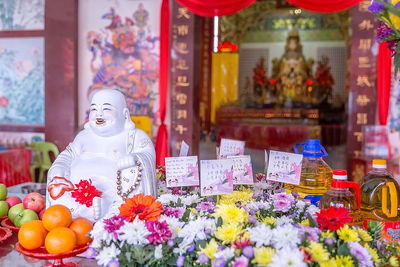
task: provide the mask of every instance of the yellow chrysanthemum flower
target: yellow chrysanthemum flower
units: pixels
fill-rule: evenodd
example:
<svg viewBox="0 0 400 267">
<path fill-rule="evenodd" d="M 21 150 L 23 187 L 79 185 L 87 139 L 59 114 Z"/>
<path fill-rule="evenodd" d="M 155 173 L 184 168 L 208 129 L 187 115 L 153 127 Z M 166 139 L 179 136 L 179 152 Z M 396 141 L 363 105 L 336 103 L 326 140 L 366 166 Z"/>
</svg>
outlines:
<svg viewBox="0 0 400 267">
<path fill-rule="evenodd" d="M 235 204 L 238 202 L 242 203 L 243 204 L 247 204 L 253 201 L 252 196 L 253 198 L 253 193 L 250 189 L 242 188 L 242 190 L 240 191 L 234 190 L 232 194 L 228 194 L 222 195 L 221 196 L 218 203 L 221 204 Z"/>
<path fill-rule="evenodd" d="M 215 233 L 215 237 L 224 242 L 225 243 L 229 243 L 233 242 L 238 239 L 243 230 L 238 224 L 225 224 L 220 227 L 218 227 L 216 232 Z"/>
<path fill-rule="evenodd" d="M 216 208 L 213 215 L 215 217 L 221 217 L 224 223 L 246 223 L 249 215 L 247 211 L 246 211 L 242 208 L 240 208 L 235 205 L 223 204 L 218 204 Z"/>
<path fill-rule="evenodd" d="M 398 257 L 392 256 L 391 256 L 389 260 L 389 264 L 394 267 L 399 267 L 399 262 L 397 258 Z"/>
<path fill-rule="evenodd" d="M 218 250 L 219 245 L 218 244 L 215 240 L 216 239 L 212 239 L 207 243 L 205 248 L 202 248 L 200 245 L 200 250 L 198 251 L 198 255 L 202 254 L 200 253 L 205 253 L 208 257 L 209 259 L 214 260 L 214 252 L 215 254 Z"/>
<path fill-rule="evenodd" d="M 361 228 L 355 228 L 357 231 L 362 241 L 367 242 L 369 242 L 373 240 L 369 233 L 365 230 Z"/>
<path fill-rule="evenodd" d="M 251 262 L 261 266 L 265 266 L 271 262 L 271 259 L 274 254 L 275 254 L 275 250 L 273 248 L 269 247 L 261 247 L 257 248 L 254 248 L 254 258 Z"/>
<path fill-rule="evenodd" d="M 319 263 L 320 267 L 337 267 L 337 264 L 334 258 L 332 258 L 327 261 L 321 262 Z"/>
<path fill-rule="evenodd" d="M 198 215 L 199 213 L 197 209 L 193 208 L 189 208 L 190 212 L 195 215 Z"/>
<path fill-rule="evenodd" d="M 315 261 L 316 261 L 320 264 L 323 262 L 329 261 L 329 252 L 327 252 L 321 243 L 313 242 L 315 241 L 310 241 L 310 244 L 307 250 L 311 255 Z"/>
<path fill-rule="evenodd" d="M 349 256 L 336 256 L 336 263 L 337 267 L 352 267 L 353 265 L 353 261 L 351 257 Z"/>
<path fill-rule="evenodd" d="M 392 23 L 394 27 L 398 30 L 400 29 L 400 18 L 397 16 L 389 12 L 389 16 Z M 400 2 L 400 0 L 392 0 L 392 4 L 395 5 L 399 2 Z"/>
<path fill-rule="evenodd" d="M 327 232 L 322 232 L 321 236 L 322 236 L 323 239 L 330 238 L 334 238 L 334 235 L 332 231 L 325 231 Z"/>
<path fill-rule="evenodd" d="M 266 217 L 261 220 L 261 222 L 265 224 L 271 226 L 275 226 L 276 224 L 276 220 L 277 222 L 276 218 L 269 216 L 270 217 Z"/>
<path fill-rule="evenodd" d="M 366 247 L 369 253 L 372 257 L 372 260 L 375 262 L 373 263 L 377 263 L 381 260 L 380 259 L 377 252 L 374 248 L 372 248 L 367 244 L 363 245 Z"/>
<path fill-rule="evenodd" d="M 304 226 L 310 226 L 310 223 L 308 219 L 306 219 L 302 221 L 301 222 L 300 224 Z"/>
<path fill-rule="evenodd" d="M 360 238 L 358 236 L 358 232 L 348 227 L 350 226 L 346 225 L 341 228 L 342 229 L 337 230 L 337 233 L 340 239 L 344 240 L 345 242 L 349 242 L 351 241 L 356 242 L 360 241 Z"/>
</svg>

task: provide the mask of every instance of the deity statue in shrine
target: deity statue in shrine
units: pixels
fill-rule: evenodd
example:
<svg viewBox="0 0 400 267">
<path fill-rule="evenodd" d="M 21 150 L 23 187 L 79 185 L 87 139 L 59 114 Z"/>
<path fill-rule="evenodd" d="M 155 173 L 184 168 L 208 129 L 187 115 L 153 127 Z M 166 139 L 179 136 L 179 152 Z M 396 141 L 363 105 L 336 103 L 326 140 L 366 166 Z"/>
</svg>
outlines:
<svg viewBox="0 0 400 267">
<path fill-rule="evenodd" d="M 90 107 L 89 119 L 84 128 L 58 157 L 48 171 L 46 205 L 48 207 L 55 204 L 61 204 L 67 206 L 71 210 L 73 217 L 85 217 L 93 221 L 97 221 L 112 211 L 118 212 L 118 208 L 126 198 L 139 193 L 156 196 L 156 184 L 155 151 L 151 140 L 145 132 L 136 128 L 130 117 L 124 95 L 118 90 L 104 88 L 94 92 Z M 91 199 L 87 198 L 98 192 L 97 196 Z"/>
<path fill-rule="evenodd" d="M 285 51 L 283 55 L 280 59 L 274 58 L 273 60 L 272 79 L 276 80 L 277 98 L 278 104 L 285 104 L 286 107 L 292 103 L 298 104 L 307 103 L 307 95 L 309 94 L 307 84 L 307 80 L 312 77 L 312 67 L 314 62 L 313 59 L 306 60 L 303 54 L 299 35 L 297 29 L 292 29 L 289 33 L 286 40 Z"/>
</svg>

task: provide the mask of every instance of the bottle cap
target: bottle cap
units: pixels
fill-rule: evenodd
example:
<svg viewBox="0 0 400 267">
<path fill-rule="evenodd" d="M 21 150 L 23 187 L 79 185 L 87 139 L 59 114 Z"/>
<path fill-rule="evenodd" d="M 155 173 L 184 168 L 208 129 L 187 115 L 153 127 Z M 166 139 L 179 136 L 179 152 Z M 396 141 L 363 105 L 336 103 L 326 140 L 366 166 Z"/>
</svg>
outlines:
<svg viewBox="0 0 400 267">
<path fill-rule="evenodd" d="M 386 169 L 387 165 L 386 160 L 382 159 L 373 159 L 372 166 L 374 168 L 382 169 Z"/>
<path fill-rule="evenodd" d="M 345 170 L 333 170 L 333 179 L 340 180 L 347 180 L 347 171 Z"/>
</svg>

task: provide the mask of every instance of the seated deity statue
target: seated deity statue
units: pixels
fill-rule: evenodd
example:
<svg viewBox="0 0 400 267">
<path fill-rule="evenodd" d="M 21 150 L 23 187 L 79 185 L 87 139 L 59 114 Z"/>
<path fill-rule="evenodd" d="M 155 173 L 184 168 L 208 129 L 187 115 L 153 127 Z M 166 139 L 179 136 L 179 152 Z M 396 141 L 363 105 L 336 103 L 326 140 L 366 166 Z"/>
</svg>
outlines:
<svg viewBox="0 0 400 267">
<path fill-rule="evenodd" d="M 47 181 L 46 207 L 57 204 L 66 205 L 71 211 L 73 218 L 80 217 L 85 217 L 94 222 L 113 212 L 118 212 L 118 207 L 123 203 L 125 199 L 139 193 L 156 196 L 157 191 L 156 186 L 155 153 L 154 147 L 150 138 L 144 131 L 137 129 L 131 119 L 124 96 L 119 90 L 104 88 L 94 92 L 91 100 L 89 118 L 83 129 L 59 156 L 55 160 L 48 172 Z M 80 181 L 83 185 L 85 181 L 95 187 L 100 193 L 100 197 L 94 197 L 91 204 L 83 204 L 77 200 L 76 194 Z M 88 194 L 83 191 L 84 197 Z"/>
<path fill-rule="evenodd" d="M 306 91 L 307 86 L 306 82 L 312 75 L 312 66 L 314 62 L 310 59 L 306 61 L 302 52 L 302 46 L 300 42 L 300 38 L 296 29 L 291 29 L 286 40 L 285 51 L 283 55 L 280 59 L 273 59 L 272 79 L 276 80 L 277 84 L 276 84 L 278 100 L 278 103 L 281 104 L 288 101 L 292 102 L 305 102 L 307 96 Z"/>
</svg>

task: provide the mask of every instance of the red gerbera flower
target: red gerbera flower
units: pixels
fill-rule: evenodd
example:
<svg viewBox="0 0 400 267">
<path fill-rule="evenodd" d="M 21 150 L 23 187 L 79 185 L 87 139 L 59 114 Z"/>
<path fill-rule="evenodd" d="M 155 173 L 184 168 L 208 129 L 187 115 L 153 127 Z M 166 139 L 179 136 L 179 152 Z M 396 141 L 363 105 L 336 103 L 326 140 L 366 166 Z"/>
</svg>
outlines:
<svg viewBox="0 0 400 267">
<path fill-rule="evenodd" d="M 317 217 L 317 222 L 320 226 L 321 231 L 322 230 L 326 230 L 326 229 L 335 231 L 339 229 L 344 225 L 347 223 L 352 222 L 353 219 L 349 216 L 350 212 L 346 209 L 342 207 L 337 208 L 332 206 L 328 209 L 323 209 L 318 213 L 316 213 Z"/>
<path fill-rule="evenodd" d="M 93 205 L 93 201 L 94 197 L 100 197 L 100 193 L 95 186 L 92 185 L 92 183 L 91 179 L 87 180 L 82 180 L 77 184 L 75 184 L 75 189 L 71 192 L 71 196 L 76 199 L 74 200 L 82 205 L 86 205 L 86 207 L 90 207 Z"/>
<path fill-rule="evenodd" d="M 154 198 L 153 196 L 149 195 L 144 196 L 143 194 L 136 194 L 132 198 L 126 199 L 125 203 L 119 207 L 120 212 L 120 216 L 127 218 L 131 222 L 138 216 L 140 220 L 149 221 L 155 221 L 159 219 L 162 212 L 163 211 L 161 203 Z"/>
</svg>

